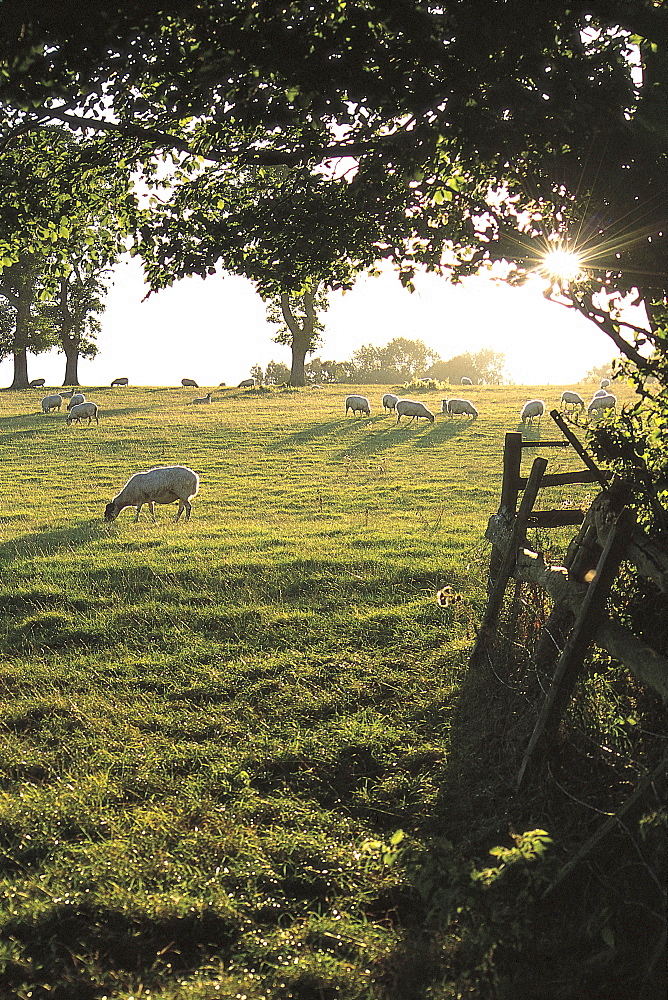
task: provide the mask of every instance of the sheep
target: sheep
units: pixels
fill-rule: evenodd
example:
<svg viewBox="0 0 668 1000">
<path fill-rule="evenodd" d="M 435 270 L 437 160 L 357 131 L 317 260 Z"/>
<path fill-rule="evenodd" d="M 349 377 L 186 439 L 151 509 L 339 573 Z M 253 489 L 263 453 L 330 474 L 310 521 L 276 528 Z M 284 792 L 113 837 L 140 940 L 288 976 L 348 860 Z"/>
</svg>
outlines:
<svg viewBox="0 0 668 1000">
<path fill-rule="evenodd" d="M 395 408 L 397 413 L 397 424 L 399 423 L 402 416 L 411 416 L 411 423 L 415 420 L 421 417 L 428 419 L 430 423 L 434 423 L 434 415 L 422 402 L 409 399 L 399 399 L 396 404 Z"/>
<path fill-rule="evenodd" d="M 610 379 L 608 378 L 603 378 L 600 383 L 600 388 L 603 389 L 607 389 L 610 385 Z"/>
<path fill-rule="evenodd" d="M 562 393 L 561 400 L 561 407 L 565 409 L 568 404 L 574 409 L 576 407 L 581 407 L 583 413 L 585 408 L 585 403 L 581 396 L 577 392 L 566 390 Z"/>
<path fill-rule="evenodd" d="M 345 414 L 347 415 L 349 408 L 353 413 L 354 416 L 357 411 L 368 416 L 370 415 L 370 405 L 369 401 L 366 397 L 359 395 L 347 395 L 345 402 Z"/>
<path fill-rule="evenodd" d="M 255 388 L 255 378 L 249 378 L 244 380 L 239 383 L 238 388 Z"/>
<path fill-rule="evenodd" d="M 123 509 L 129 506 L 136 506 L 135 524 L 138 520 L 141 508 L 144 504 L 148 504 L 154 523 L 155 521 L 154 504 L 168 504 L 178 501 L 179 505 L 176 517 L 177 523 L 184 510 L 186 511 L 185 521 L 190 520 L 191 508 L 190 500 L 198 493 L 199 477 L 194 471 L 186 467 L 178 466 L 156 467 L 137 473 L 130 478 L 119 493 L 105 507 L 104 520 L 108 522 L 114 521 Z"/>
<path fill-rule="evenodd" d="M 203 404 L 210 404 L 212 401 L 212 392 L 209 392 L 206 397 L 200 398 L 196 398 L 192 400 L 192 405 Z"/>
<path fill-rule="evenodd" d="M 616 409 L 617 399 L 613 394 L 607 393 L 601 396 L 595 395 L 589 404 L 587 411 L 590 416 L 593 416 L 597 411 L 599 418 L 606 409 Z"/>
<path fill-rule="evenodd" d="M 80 404 L 86 401 L 85 396 L 82 392 L 73 392 L 70 397 L 69 401 L 67 404 L 67 411 L 71 410 L 73 406 Z"/>
<path fill-rule="evenodd" d="M 545 411 L 545 404 L 543 400 L 535 399 L 526 402 L 521 412 L 521 422 L 532 423 L 535 417 L 540 422 L 541 417 Z"/>
<path fill-rule="evenodd" d="M 69 412 L 66 422 L 68 426 L 74 421 L 80 423 L 82 419 L 88 418 L 88 425 L 94 417 L 97 425 L 99 422 L 98 416 L 99 412 L 98 405 L 91 401 L 85 401 L 68 408 Z"/>
<path fill-rule="evenodd" d="M 41 402 L 42 413 L 49 413 L 53 410 L 60 410 L 64 398 L 59 394 L 52 394 L 44 397 Z"/>
<path fill-rule="evenodd" d="M 465 376 L 461 378 L 461 384 L 464 385 L 472 385 L 472 380 L 468 377 Z"/>
<path fill-rule="evenodd" d="M 385 393 L 382 398 L 382 402 L 384 410 L 385 411 L 389 410 L 390 412 L 394 410 L 397 402 L 399 398 L 397 395 L 390 393 Z"/>
<path fill-rule="evenodd" d="M 45 383 L 45 379 L 35 379 L 29 382 L 29 387 L 31 388 L 44 387 Z"/>
<path fill-rule="evenodd" d="M 607 389 L 603 388 L 596 391 L 593 398 L 598 398 L 603 396 L 608 395 L 608 393 Z"/>
<path fill-rule="evenodd" d="M 198 384 L 194 380 L 187 378 L 181 379 L 181 385 L 184 387 L 190 387 L 199 388 Z"/>
<path fill-rule="evenodd" d="M 120 386 L 129 386 L 129 378 L 115 378 L 111 383 L 111 387 Z"/>
<path fill-rule="evenodd" d="M 478 415 L 478 411 L 470 401 L 465 399 L 451 398 L 442 400 L 442 412 L 451 415 L 457 415 L 462 414 L 471 416 L 475 419 Z"/>
</svg>

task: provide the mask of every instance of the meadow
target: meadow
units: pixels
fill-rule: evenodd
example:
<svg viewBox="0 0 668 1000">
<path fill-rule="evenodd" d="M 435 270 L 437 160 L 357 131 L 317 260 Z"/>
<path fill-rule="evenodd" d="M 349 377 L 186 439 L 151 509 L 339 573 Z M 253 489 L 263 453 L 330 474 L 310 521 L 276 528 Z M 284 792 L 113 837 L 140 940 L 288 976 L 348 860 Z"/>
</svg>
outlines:
<svg viewBox="0 0 668 1000">
<path fill-rule="evenodd" d="M 192 390 L 159 388 L 85 389 L 100 406 L 100 424 L 66 427 L 64 414 L 38 412 L 42 390 L 0 393 L 3 474 L 0 489 L 0 921 L 0 995 L 59 1000 L 183 1000 L 296 998 L 300 1000 L 504 997 L 493 970 L 495 949 L 513 946 L 498 928 L 513 923 L 501 906 L 490 916 L 489 895 L 477 897 L 469 873 L 496 844 L 508 844 L 508 822 L 525 831 L 547 825 L 545 803 L 508 805 L 507 757 L 516 739 L 511 718 L 485 725 L 490 702 L 466 691 L 466 661 L 484 605 L 489 544 L 483 539 L 488 517 L 498 508 L 504 432 L 517 429 L 521 404 L 536 395 L 558 406 L 560 387 L 466 387 L 481 414 L 477 421 L 446 418 L 400 427 L 379 405 L 385 386 L 335 386 L 322 389 L 216 390 L 212 406 L 191 407 Z M 201 481 L 190 522 L 174 523 L 175 507 L 157 506 L 155 525 L 145 507 L 137 525 L 129 508 L 112 524 L 103 523 L 104 506 L 136 470 L 178 462 L 198 471 Z M 343 398 L 359 390 L 372 401 L 371 418 L 344 416 Z M 546 452 L 551 472 L 580 467 L 567 450 Z M 576 487 L 553 500 L 586 506 L 594 488 Z M 547 415 L 530 434 L 554 440 L 559 434 Z M 442 396 L 464 394 L 430 389 L 418 396 L 439 410 Z M 435 594 L 448 585 L 455 598 L 441 607 Z M 626 726 L 610 742 L 628 740 Z M 580 386 L 586 400 L 597 386 Z"/>
</svg>

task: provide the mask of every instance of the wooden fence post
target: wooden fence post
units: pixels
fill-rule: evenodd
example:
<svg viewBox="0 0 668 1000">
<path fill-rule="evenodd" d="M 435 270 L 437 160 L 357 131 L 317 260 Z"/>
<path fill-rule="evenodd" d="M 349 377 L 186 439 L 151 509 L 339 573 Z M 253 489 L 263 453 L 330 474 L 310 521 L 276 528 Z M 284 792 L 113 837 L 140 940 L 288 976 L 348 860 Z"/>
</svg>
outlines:
<svg viewBox="0 0 668 1000">
<path fill-rule="evenodd" d="M 487 606 L 469 662 L 469 668 L 475 664 L 495 633 L 506 587 L 515 566 L 518 544 L 525 538 L 528 520 L 535 502 L 548 461 L 543 458 L 535 458 L 527 485 L 517 514 L 513 526 L 507 548 L 501 559 L 498 571 L 492 583 Z"/>
<path fill-rule="evenodd" d="M 518 774 L 516 786 L 519 789 L 539 740 L 555 730 L 576 683 L 577 674 L 588 647 L 593 640 L 605 608 L 606 599 L 630 540 L 635 521 L 631 511 L 625 507 L 621 512 L 604 548 L 598 563 L 594 580 L 589 585 L 588 590 L 563 651 L 557 663 L 554 676 L 526 751 Z"/>
</svg>

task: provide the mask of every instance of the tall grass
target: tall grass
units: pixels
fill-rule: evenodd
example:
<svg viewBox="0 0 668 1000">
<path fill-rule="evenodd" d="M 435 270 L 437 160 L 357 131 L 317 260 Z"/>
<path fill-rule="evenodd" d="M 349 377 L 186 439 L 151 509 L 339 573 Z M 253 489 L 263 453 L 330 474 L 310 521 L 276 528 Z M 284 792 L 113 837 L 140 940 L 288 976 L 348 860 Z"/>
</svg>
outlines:
<svg viewBox="0 0 668 1000">
<path fill-rule="evenodd" d="M 498 504 L 503 434 L 515 428 L 527 393 L 558 401 L 560 390 L 478 386 L 468 390 L 482 416 L 475 422 L 438 417 L 433 426 L 398 426 L 379 406 L 383 388 L 358 387 L 374 400 L 371 418 L 343 417 L 343 396 L 355 386 L 296 391 L 219 391 L 212 406 L 192 407 L 183 389 L 88 389 L 101 410 L 100 426 L 65 426 L 63 415 L 38 413 L 40 392 L 0 394 L 0 433 L 4 473 L 0 487 L 0 892 L 3 926 L 2 995 L 67 1000 L 114 998 L 384 998 L 460 996 L 467 982 L 486 982 L 479 955 L 460 970 L 461 932 L 433 903 L 433 883 L 423 892 L 401 864 L 387 866 L 392 836 L 401 828 L 417 852 L 450 838 L 452 885 L 466 884 L 472 853 L 498 834 L 501 786 L 475 770 L 481 743 L 459 737 L 477 721 L 471 705 L 462 731 L 462 687 L 467 656 L 485 598 L 486 521 Z M 110 526 L 101 521 L 105 504 L 134 472 L 158 464 L 189 464 L 202 478 L 191 521 L 174 524 L 175 507 L 158 507 L 155 525 L 145 508 L 137 525 L 128 509 Z M 450 607 L 439 607 L 434 594 L 446 584 L 463 597 Z M 549 452 L 551 471 L 578 467 L 574 456 Z M 474 781 L 478 802 L 455 802 L 463 780 Z M 439 410 L 440 391 L 422 397 Z M 555 436 L 546 417 L 538 434 Z M 587 504 L 586 488 L 568 499 Z"/>
</svg>

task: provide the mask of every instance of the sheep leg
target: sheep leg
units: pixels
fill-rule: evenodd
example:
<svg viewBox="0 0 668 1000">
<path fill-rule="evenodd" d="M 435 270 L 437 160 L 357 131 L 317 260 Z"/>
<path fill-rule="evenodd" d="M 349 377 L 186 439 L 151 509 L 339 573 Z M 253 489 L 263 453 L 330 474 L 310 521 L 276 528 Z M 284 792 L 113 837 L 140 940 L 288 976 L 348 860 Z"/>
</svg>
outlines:
<svg viewBox="0 0 668 1000">
<path fill-rule="evenodd" d="M 154 523 L 156 522 L 155 513 L 154 509 L 155 505 L 153 501 L 149 501 L 148 504 L 152 517 L 152 519 Z"/>
<path fill-rule="evenodd" d="M 141 508 L 143 505 L 143 503 L 139 503 L 136 507 L 136 515 L 133 523 L 137 523 L 138 522 Z"/>
</svg>

